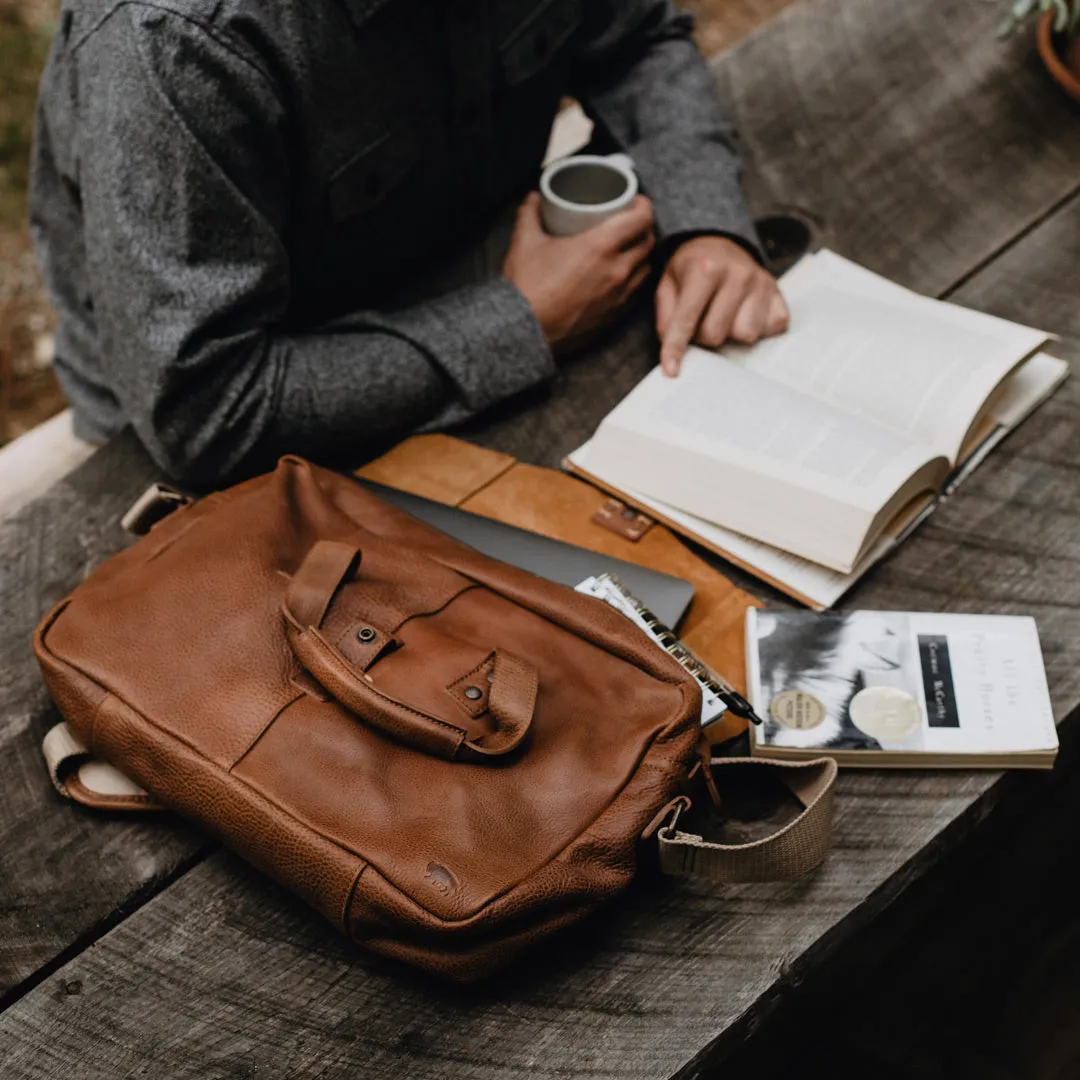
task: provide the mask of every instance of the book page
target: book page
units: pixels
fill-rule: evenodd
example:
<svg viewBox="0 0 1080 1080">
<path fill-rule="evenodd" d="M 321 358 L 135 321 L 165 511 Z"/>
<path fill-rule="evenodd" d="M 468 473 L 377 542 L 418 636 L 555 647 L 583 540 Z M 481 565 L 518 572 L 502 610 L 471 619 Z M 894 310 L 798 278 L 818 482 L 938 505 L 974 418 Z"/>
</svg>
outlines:
<svg viewBox="0 0 1080 1080">
<path fill-rule="evenodd" d="M 874 516 L 923 469 L 917 483 L 932 488 L 943 479 L 946 463 L 902 436 L 849 415 L 702 350 L 691 349 L 678 378 L 672 380 L 655 368 L 604 420 L 584 454 L 582 467 L 606 483 L 636 490 L 696 516 L 848 573 L 855 564 Z"/>
<path fill-rule="evenodd" d="M 1069 374 L 1069 362 L 1043 353 L 1038 353 L 1025 362 L 1006 379 L 985 420 L 987 431 L 969 452 L 966 448 L 960 463 L 948 480 L 944 493 L 949 494 L 970 477 L 995 448 L 1029 415 L 1053 394 Z"/>
<path fill-rule="evenodd" d="M 878 561 L 891 551 L 900 540 L 891 529 L 881 536 L 849 574 L 841 573 L 684 512 L 631 486 L 616 489 L 623 495 L 668 523 L 671 527 L 723 555 L 735 564 L 763 577 L 801 601 L 820 610 L 830 608 Z M 992 413 L 993 433 L 950 480 L 949 490 L 955 489 L 1004 437 L 1052 393 L 1069 372 L 1067 362 L 1039 352 L 1006 379 L 1004 393 L 997 399 Z M 583 471 L 587 453 L 587 445 L 567 456 L 570 465 Z"/>
<path fill-rule="evenodd" d="M 812 607 L 822 610 L 833 606 L 870 566 L 890 551 L 896 542 L 889 536 L 883 536 L 851 574 L 843 574 L 689 514 L 631 487 L 612 487 L 620 496 L 665 522 L 671 527 L 752 573 L 770 580 L 779 588 Z M 604 483 L 585 468 L 588 449 L 586 444 L 566 457 L 569 468 L 585 478 Z"/>
<path fill-rule="evenodd" d="M 867 283 L 876 276 L 861 268 L 837 271 L 845 261 L 827 252 L 804 260 L 780 282 L 793 316 L 788 334 L 760 342 L 751 348 L 727 345 L 721 353 L 753 371 L 908 436 L 955 462 L 967 431 L 1003 379 L 1023 359 L 1047 339 L 1044 333 L 921 297 L 886 281 L 880 289 Z"/>
</svg>

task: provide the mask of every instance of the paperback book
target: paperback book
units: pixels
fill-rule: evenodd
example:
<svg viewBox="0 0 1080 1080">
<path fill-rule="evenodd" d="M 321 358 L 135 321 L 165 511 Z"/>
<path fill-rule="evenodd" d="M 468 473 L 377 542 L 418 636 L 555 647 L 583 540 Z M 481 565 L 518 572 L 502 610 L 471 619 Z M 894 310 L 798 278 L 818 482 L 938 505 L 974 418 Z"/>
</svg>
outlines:
<svg viewBox="0 0 1080 1080">
<path fill-rule="evenodd" d="M 749 698 L 763 724 L 750 730 L 753 756 L 795 761 L 829 754 L 842 765 L 872 767 L 1051 768 L 1055 760 L 1058 742 L 1036 625 L 1031 617 L 929 613 L 858 611 L 842 614 L 747 611 L 746 639 Z"/>
</svg>

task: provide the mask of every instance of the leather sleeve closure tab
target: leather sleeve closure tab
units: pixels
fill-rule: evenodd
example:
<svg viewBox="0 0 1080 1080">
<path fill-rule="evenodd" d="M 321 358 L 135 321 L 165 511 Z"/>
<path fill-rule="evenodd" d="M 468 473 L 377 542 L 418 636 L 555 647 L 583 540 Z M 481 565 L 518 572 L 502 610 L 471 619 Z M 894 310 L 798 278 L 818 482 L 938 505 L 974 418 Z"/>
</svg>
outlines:
<svg viewBox="0 0 1080 1080">
<path fill-rule="evenodd" d="M 653 520 L 617 499 L 610 498 L 600 507 L 590 520 L 595 523 L 632 542 L 638 542 L 654 524 Z"/>
<path fill-rule="evenodd" d="M 495 655 L 493 651 L 481 664 L 456 680 L 447 687 L 448 692 L 470 717 L 476 718 L 489 709 L 490 690 L 494 677 Z"/>
</svg>

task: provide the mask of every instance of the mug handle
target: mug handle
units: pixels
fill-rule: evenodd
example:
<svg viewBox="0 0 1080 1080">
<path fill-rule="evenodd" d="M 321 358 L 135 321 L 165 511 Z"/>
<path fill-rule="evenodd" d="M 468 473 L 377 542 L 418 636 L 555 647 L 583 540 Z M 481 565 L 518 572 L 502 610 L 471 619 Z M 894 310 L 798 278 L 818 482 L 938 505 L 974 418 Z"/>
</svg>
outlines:
<svg viewBox="0 0 1080 1080">
<path fill-rule="evenodd" d="M 634 161 L 628 154 L 622 153 L 613 153 L 605 156 L 605 159 L 615 165 L 624 167 L 632 171 L 636 171 Z"/>
</svg>

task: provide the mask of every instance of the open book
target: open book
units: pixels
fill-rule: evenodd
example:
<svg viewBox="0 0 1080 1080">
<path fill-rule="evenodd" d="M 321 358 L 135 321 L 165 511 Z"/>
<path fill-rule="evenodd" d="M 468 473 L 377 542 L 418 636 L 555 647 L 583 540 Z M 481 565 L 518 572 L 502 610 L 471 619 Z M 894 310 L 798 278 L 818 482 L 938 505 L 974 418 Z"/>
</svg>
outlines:
<svg viewBox="0 0 1080 1080">
<path fill-rule="evenodd" d="M 678 378 L 670 380 L 655 368 L 603 421 L 592 440 L 569 457 L 567 466 L 814 606 L 827 607 L 926 513 L 937 495 L 953 485 L 1064 379 L 1068 364 L 1038 351 L 1049 335 L 998 318 L 919 296 L 825 250 L 803 260 L 780 281 L 793 316 L 788 334 L 747 347 L 727 346 L 719 354 L 691 348 Z"/>
</svg>

